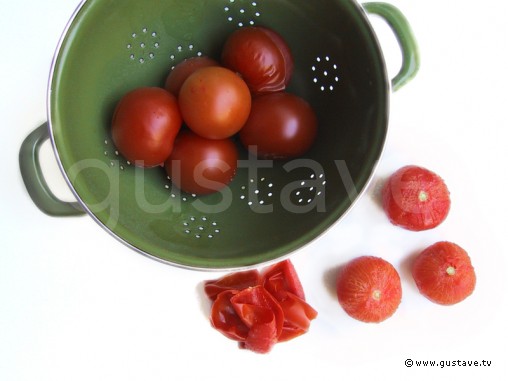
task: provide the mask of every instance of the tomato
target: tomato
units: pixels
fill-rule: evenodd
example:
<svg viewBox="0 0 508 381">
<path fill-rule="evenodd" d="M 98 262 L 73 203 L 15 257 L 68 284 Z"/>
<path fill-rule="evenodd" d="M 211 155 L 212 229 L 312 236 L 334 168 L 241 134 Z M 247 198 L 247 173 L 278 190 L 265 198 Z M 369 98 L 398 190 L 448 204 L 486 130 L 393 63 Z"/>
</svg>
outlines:
<svg viewBox="0 0 508 381">
<path fill-rule="evenodd" d="M 223 48 L 221 58 L 223 65 L 241 74 L 253 93 L 257 95 L 265 93 L 284 90 L 289 82 L 293 72 L 293 58 L 290 50 L 287 44 L 282 37 L 273 30 L 263 27 L 246 27 L 237 30 L 229 36 Z"/>
<path fill-rule="evenodd" d="M 251 96 L 248 87 L 240 77 L 229 69 L 217 66 L 202 68 L 190 75 L 184 83 L 180 91 L 178 100 L 183 119 L 189 128 L 199 135 L 209 139 L 225 139 L 237 133 L 244 125 L 249 115 L 251 107 Z"/>
<path fill-rule="evenodd" d="M 231 182 L 236 173 L 238 156 L 238 152 L 235 144 L 229 139 L 213 140 L 204 138 L 189 131 L 184 131 L 178 135 L 175 141 L 173 151 L 165 163 L 165 168 L 172 181 L 177 187 L 186 192 L 198 195 L 209 194 L 220 190 Z"/>
<path fill-rule="evenodd" d="M 453 242 L 442 241 L 429 246 L 418 255 L 415 260 L 412 267 L 412 275 L 421 294 L 436 303 L 443 305 L 452 305 L 461 302 L 472 294 L 476 285 L 476 275 L 469 256 L 467 252 L 461 247 Z"/>
<path fill-rule="evenodd" d="M 175 66 L 169 74 L 166 79 L 165 84 L 165 89 L 173 94 L 178 97 L 178 95 L 182 85 L 189 76 L 200 68 L 212 66 L 219 66 L 218 62 L 210 58 L 205 56 L 199 57 L 193 57 L 186 59 Z"/>
<path fill-rule="evenodd" d="M 394 267 L 384 259 L 372 256 L 362 256 L 354 259 L 349 262 L 340 269 L 337 277 L 336 288 L 338 300 L 340 304 L 348 315 L 358 320 L 369 323 L 378 323 L 385 320 L 394 314 L 400 304 L 402 296 L 402 290 L 400 276 Z"/>
<path fill-rule="evenodd" d="M 120 153 L 128 160 L 137 166 L 150 167 L 162 164 L 171 153 L 174 141 L 182 125 L 182 119 L 178 106 L 176 98 L 164 89 L 153 87 L 142 87 L 134 90 L 125 95 L 116 106 L 112 120 L 111 131 L 113 141 Z"/>
<path fill-rule="evenodd" d="M 304 99 L 289 93 L 282 92 L 263 95 L 253 99 L 250 117 L 240 132 L 241 143 L 253 153 L 261 157 L 269 159 L 286 159 L 301 156 L 310 149 L 317 135 L 317 118 L 311 106 Z"/>
<path fill-rule="evenodd" d="M 260 275 L 258 271 L 254 269 L 254 270 L 241 271 L 229 274 L 226 275 L 216 280 L 212 280 L 206 281 L 204 287 L 206 295 L 212 300 L 215 300 L 218 294 L 226 290 L 241 290 L 249 287 L 253 287 L 259 284 L 260 280 Z"/>
<path fill-rule="evenodd" d="M 448 189 L 443 179 L 433 172 L 425 168 L 417 166 L 411 165 L 401 168 L 390 176 L 382 190 L 383 204 L 383 208 L 388 217 L 393 224 L 414 231 L 419 231 L 431 229 L 441 224 L 447 216 L 450 210 L 451 202 Z"/>
</svg>

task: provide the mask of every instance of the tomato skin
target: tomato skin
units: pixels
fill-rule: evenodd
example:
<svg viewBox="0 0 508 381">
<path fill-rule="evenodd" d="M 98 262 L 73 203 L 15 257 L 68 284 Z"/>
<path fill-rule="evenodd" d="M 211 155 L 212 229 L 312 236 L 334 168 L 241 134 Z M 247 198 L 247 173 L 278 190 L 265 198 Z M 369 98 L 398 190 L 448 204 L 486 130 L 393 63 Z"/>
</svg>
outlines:
<svg viewBox="0 0 508 381">
<path fill-rule="evenodd" d="M 291 293 L 304 300 L 305 300 L 304 290 L 294 267 L 290 260 L 285 260 L 271 266 L 262 273 L 261 284 L 278 300 L 284 299 L 287 293 Z"/>
<path fill-rule="evenodd" d="M 310 105 L 304 99 L 289 93 L 282 92 L 263 95 L 253 99 L 250 116 L 239 135 L 242 143 L 248 150 L 262 158 L 271 159 L 286 159 L 301 156 L 310 149 L 317 135 L 317 117 Z"/>
<path fill-rule="evenodd" d="M 310 326 L 311 321 L 317 317 L 317 312 L 304 300 L 303 289 L 297 274 L 290 260 L 286 260 L 271 266 L 260 273 L 256 270 L 249 270 L 228 274 L 218 279 L 205 282 L 205 293 L 213 302 L 210 318 L 213 326 L 229 338 L 240 342 L 241 347 L 261 353 L 267 353 L 276 343 L 290 340 L 307 332 Z"/>
<path fill-rule="evenodd" d="M 256 95 L 284 90 L 289 82 L 293 72 L 293 58 L 290 50 L 287 44 L 281 36 L 273 30 L 262 27 L 246 27 L 237 30 L 229 36 L 223 48 L 221 60 L 223 65 L 241 74 L 251 90 Z"/>
<path fill-rule="evenodd" d="M 231 298 L 239 292 L 238 290 L 227 290 L 218 294 L 212 306 L 210 314 L 210 321 L 213 327 L 227 337 L 232 340 L 244 342 L 247 338 L 249 329 L 245 323 L 241 319 L 236 312 L 231 300 Z"/>
<path fill-rule="evenodd" d="M 269 267 L 262 273 L 261 280 L 261 285 L 279 302 L 284 314 L 284 322 L 282 332 L 278 341 L 288 341 L 307 332 L 311 321 L 317 317 L 317 313 L 310 305 L 305 302 L 305 297 L 303 287 L 292 263 L 290 260 L 284 260 Z"/>
<path fill-rule="evenodd" d="M 283 311 L 279 304 L 269 292 L 261 286 L 250 287 L 239 292 L 231 298 L 231 302 L 238 315 L 245 325 L 250 329 L 244 343 L 244 348 L 260 353 L 268 353 L 277 342 L 282 330 L 284 318 Z"/>
<path fill-rule="evenodd" d="M 237 74 L 226 68 L 213 66 L 199 69 L 187 78 L 180 91 L 178 101 L 183 119 L 189 128 L 199 135 L 209 139 L 225 139 L 237 133 L 244 125 L 249 115 L 251 108 L 251 97 L 249 89 L 246 84 Z"/>
<path fill-rule="evenodd" d="M 162 164 L 172 152 L 174 140 L 182 126 L 182 118 L 178 108 L 177 100 L 174 96 L 163 89 L 154 87 L 143 87 L 134 90 L 124 95 L 116 107 L 112 120 L 111 132 L 113 141 L 120 153 L 128 160 L 137 166 L 146 167 L 152 167 Z"/>
<path fill-rule="evenodd" d="M 230 339 L 240 342 L 242 348 L 248 349 L 258 353 L 268 353 L 276 343 L 282 331 L 283 319 L 283 313 L 281 308 L 273 296 L 260 286 L 254 287 L 249 287 L 243 290 L 227 290 L 220 293 L 212 304 L 210 319 L 212 326 L 217 330 Z"/>
<path fill-rule="evenodd" d="M 165 163 L 165 168 L 173 183 L 182 190 L 188 193 L 199 195 L 209 194 L 220 190 L 229 184 L 236 174 L 238 155 L 238 151 L 235 144 L 229 139 L 214 140 L 210 139 L 206 139 L 190 131 L 182 131 L 177 137 L 175 141 L 173 151 Z"/>
<path fill-rule="evenodd" d="M 425 168 L 413 165 L 409 165 L 401 168 L 391 175 L 383 188 L 382 193 L 383 208 L 392 224 L 414 231 L 419 231 L 428 230 L 436 227 L 442 223 L 446 218 L 449 212 L 451 204 L 449 192 L 447 187 L 442 178 L 433 172 Z"/>
<path fill-rule="evenodd" d="M 309 329 L 311 321 L 316 318 L 318 314 L 317 311 L 302 299 L 292 293 L 288 292 L 282 300 L 278 300 L 283 311 L 284 319 L 283 328 L 278 340 L 279 342 L 288 341 L 307 332 Z"/>
<path fill-rule="evenodd" d="M 204 287 L 205 292 L 209 299 L 213 300 L 217 299 L 217 295 L 226 290 L 240 290 L 250 287 L 257 286 L 260 282 L 260 275 L 258 270 L 251 270 L 241 271 L 228 274 L 216 280 L 210 280 L 205 282 Z"/>
<path fill-rule="evenodd" d="M 168 75 L 165 82 L 165 89 L 177 97 L 178 97 L 180 89 L 187 78 L 196 71 L 201 68 L 212 66 L 217 66 L 220 64 L 211 58 L 204 56 L 198 57 L 193 57 L 186 59 L 175 66 L 171 72 Z"/>
</svg>

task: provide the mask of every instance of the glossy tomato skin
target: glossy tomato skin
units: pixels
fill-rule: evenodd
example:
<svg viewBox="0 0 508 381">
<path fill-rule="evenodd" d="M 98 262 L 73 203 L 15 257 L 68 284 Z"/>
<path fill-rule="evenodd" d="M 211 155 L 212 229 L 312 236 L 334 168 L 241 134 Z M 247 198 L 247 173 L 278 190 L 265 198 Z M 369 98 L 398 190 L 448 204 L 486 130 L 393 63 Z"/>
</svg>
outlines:
<svg viewBox="0 0 508 381">
<path fill-rule="evenodd" d="M 261 285 L 244 289 L 233 296 L 230 300 L 236 312 L 242 321 L 249 329 L 248 334 L 243 344 L 244 348 L 260 353 L 268 353 L 277 342 L 282 332 L 284 319 L 284 314 L 280 305 L 272 295 L 265 289 Z"/>
<path fill-rule="evenodd" d="M 235 144 L 229 139 L 214 140 L 204 138 L 188 130 L 181 132 L 175 141 L 173 152 L 165 163 L 165 168 L 172 181 L 172 183 L 185 192 L 198 195 L 208 194 L 219 191 L 230 183 L 236 174 L 238 157 L 238 151 Z"/>
<path fill-rule="evenodd" d="M 227 337 L 232 340 L 243 342 L 247 339 L 249 329 L 236 312 L 231 300 L 233 296 L 240 292 L 237 290 L 224 290 L 215 297 L 210 313 L 210 321 L 213 327 Z"/>
<path fill-rule="evenodd" d="M 307 332 L 310 326 L 311 321 L 317 317 L 317 313 L 305 300 L 304 290 L 294 266 L 290 260 L 285 260 L 268 267 L 261 275 L 260 284 L 279 302 L 284 314 L 284 319 L 283 328 L 278 340 L 280 342 L 290 340 Z"/>
<path fill-rule="evenodd" d="M 284 260 L 271 266 L 264 271 L 261 278 L 261 284 L 278 300 L 284 299 L 287 293 L 291 293 L 304 300 L 305 298 L 303 287 L 292 263 L 290 260 Z"/>
<path fill-rule="evenodd" d="M 311 321 L 317 317 L 317 312 L 304 299 L 304 293 L 301 283 L 294 267 L 290 260 L 285 260 L 269 267 L 261 273 L 254 269 L 228 274 L 218 279 L 206 281 L 204 287 L 205 292 L 209 299 L 213 301 L 210 318 L 213 327 L 223 333 L 226 337 L 240 342 L 241 347 L 260 353 L 268 353 L 275 343 L 290 340 L 307 332 L 310 326 Z"/>
<path fill-rule="evenodd" d="M 120 101 L 116 107 L 112 120 L 111 132 L 113 141 L 119 152 L 128 160 L 137 166 L 150 167 L 161 165 L 171 153 L 174 141 L 182 125 L 182 118 L 178 106 L 176 98 L 164 89 L 153 87 L 142 87 L 127 93 Z"/>
<path fill-rule="evenodd" d="M 308 102 L 293 94 L 284 92 L 263 95 L 253 99 L 251 113 L 246 123 L 240 132 L 241 143 L 252 152 L 263 158 L 270 159 L 286 159 L 301 156 L 310 149 L 317 135 L 317 117 Z"/>
<path fill-rule="evenodd" d="M 193 57 L 186 59 L 175 66 L 168 75 L 165 82 L 165 89 L 177 97 L 178 97 L 181 87 L 187 78 L 196 71 L 201 68 L 213 66 L 217 66 L 220 64 L 213 59 L 205 56 L 201 56 L 197 57 Z"/>
<path fill-rule="evenodd" d="M 288 45 L 280 35 L 271 29 L 263 27 L 245 27 L 238 30 L 231 34 L 224 45 L 221 58 L 223 65 L 241 74 L 251 90 L 256 95 L 284 90 L 291 79 L 294 64 L 292 55 Z"/>
<path fill-rule="evenodd" d="M 197 134 L 207 139 L 223 139 L 233 136 L 243 127 L 249 115 L 251 108 L 251 94 L 246 84 L 237 74 L 226 68 L 213 66 L 199 69 L 186 79 L 180 90 L 178 100 L 182 116 L 187 126 Z"/>
<path fill-rule="evenodd" d="M 260 275 L 258 270 L 253 269 L 251 270 L 241 271 L 228 274 L 218 279 L 206 281 L 204 286 L 204 290 L 209 299 L 215 300 L 222 291 L 231 290 L 241 290 L 250 287 L 257 286 L 260 282 Z"/>
</svg>

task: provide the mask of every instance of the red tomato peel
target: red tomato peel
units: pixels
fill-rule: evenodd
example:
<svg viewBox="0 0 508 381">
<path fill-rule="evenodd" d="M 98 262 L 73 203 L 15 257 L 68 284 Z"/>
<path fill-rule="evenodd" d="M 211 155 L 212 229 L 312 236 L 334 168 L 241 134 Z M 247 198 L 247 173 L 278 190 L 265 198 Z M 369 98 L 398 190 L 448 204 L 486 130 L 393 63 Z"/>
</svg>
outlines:
<svg viewBox="0 0 508 381">
<path fill-rule="evenodd" d="M 260 283 L 260 275 L 258 270 L 249 270 L 247 271 L 237 272 L 226 275 L 216 280 L 210 280 L 205 282 L 204 288 L 205 292 L 209 299 L 215 300 L 222 291 L 231 290 L 241 290 L 250 287 L 254 287 Z"/>
<path fill-rule="evenodd" d="M 302 299 L 291 293 L 287 293 L 285 299 L 279 302 L 284 314 L 284 322 L 281 334 L 278 341 L 281 342 L 290 340 L 307 332 L 310 326 L 311 321 L 317 317 L 317 311 L 314 309 Z"/>
<path fill-rule="evenodd" d="M 261 281 L 263 286 L 279 301 L 285 299 L 287 293 L 291 293 L 304 300 L 305 298 L 303 287 L 292 263 L 288 260 L 286 260 L 273 265 L 263 272 Z"/>
<path fill-rule="evenodd" d="M 290 261 L 286 260 L 270 267 L 260 276 L 258 270 L 251 270 L 230 274 L 216 280 L 205 282 L 205 292 L 210 299 L 214 300 L 210 318 L 212 326 L 231 339 L 240 342 L 240 347 L 259 353 L 268 353 L 276 343 L 290 340 L 307 332 L 310 326 L 310 322 L 317 317 L 317 313 L 304 299 L 302 286 L 294 267 Z"/>
<path fill-rule="evenodd" d="M 284 320 L 284 315 L 282 309 L 278 303 L 269 292 L 259 285 L 255 287 L 250 287 L 237 293 L 231 298 L 231 302 L 238 315 L 245 325 L 249 328 L 249 332 L 245 341 L 245 348 L 260 353 L 267 353 L 277 343 L 278 339 L 281 334 Z"/>
<path fill-rule="evenodd" d="M 248 335 L 249 329 L 243 322 L 231 302 L 231 298 L 239 292 L 235 290 L 228 290 L 219 294 L 216 298 L 212 306 L 210 317 L 210 320 L 213 327 L 231 340 L 240 341 L 245 341 Z"/>
</svg>

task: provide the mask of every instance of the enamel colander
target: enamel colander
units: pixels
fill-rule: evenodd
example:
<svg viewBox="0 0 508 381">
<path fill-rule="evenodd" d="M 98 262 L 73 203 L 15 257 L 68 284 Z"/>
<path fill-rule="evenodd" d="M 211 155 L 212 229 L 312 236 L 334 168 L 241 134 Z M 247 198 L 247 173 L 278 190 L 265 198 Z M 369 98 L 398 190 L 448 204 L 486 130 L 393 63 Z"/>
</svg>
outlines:
<svg viewBox="0 0 508 381">
<path fill-rule="evenodd" d="M 87 214 L 120 241 L 139 252 L 166 263 L 193 269 L 239 269 L 279 260 L 316 238 L 345 215 L 367 186 L 382 152 L 387 131 L 389 95 L 413 76 L 418 68 L 416 46 L 406 20 L 396 8 L 384 3 L 367 3 L 362 6 L 352 0 L 88 0 L 81 3 L 69 22 L 58 45 L 50 75 L 48 91 L 48 122 L 29 135 L 20 149 L 21 171 L 31 197 L 37 206 L 49 215 L 62 216 Z M 295 64 L 294 74 L 287 90 L 307 100 L 315 110 L 319 123 L 317 140 L 309 153 L 298 159 L 283 161 L 258 160 L 243 151 L 235 179 L 224 191 L 206 196 L 186 194 L 173 187 L 162 168 L 142 169 L 134 166 L 119 155 L 110 137 L 110 122 L 115 105 L 125 93 L 140 86 L 162 86 L 170 69 L 185 58 L 204 55 L 218 59 L 226 37 L 236 29 L 252 25 L 267 26 L 281 34 L 292 50 Z M 63 202 L 53 195 L 43 177 L 38 158 L 39 147 L 47 138 L 51 140 L 61 170 L 78 201 L 71 203 Z M 393 80 L 388 79 L 382 53 L 366 13 L 379 14 L 392 28 L 401 46 L 403 61 L 401 70 Z"/>
</svg>

